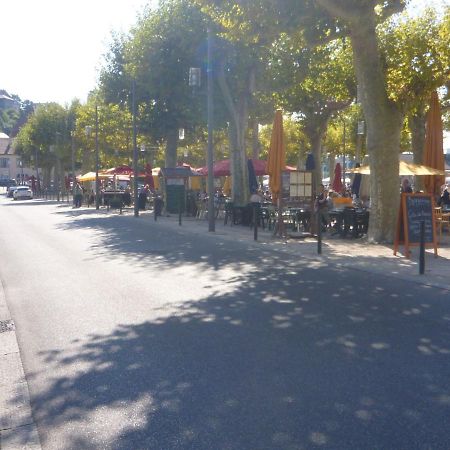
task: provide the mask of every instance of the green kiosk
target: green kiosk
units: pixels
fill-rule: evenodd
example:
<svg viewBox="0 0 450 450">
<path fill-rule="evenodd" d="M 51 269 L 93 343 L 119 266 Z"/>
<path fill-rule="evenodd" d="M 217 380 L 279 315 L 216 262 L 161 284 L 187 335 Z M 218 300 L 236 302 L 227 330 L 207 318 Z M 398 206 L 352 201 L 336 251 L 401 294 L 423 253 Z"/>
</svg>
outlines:
<svg viewBox="0 0 450 450">
<path fill-rule="evenodd" d="M 173 214 L 184 213 L 186 208 L 186 190 L 189 177 L 194 175 L 189 167 L 177 167 L 175 168 L 161 168 L 160 175 L 163 192 L 166 211 Z"/>
</svg>

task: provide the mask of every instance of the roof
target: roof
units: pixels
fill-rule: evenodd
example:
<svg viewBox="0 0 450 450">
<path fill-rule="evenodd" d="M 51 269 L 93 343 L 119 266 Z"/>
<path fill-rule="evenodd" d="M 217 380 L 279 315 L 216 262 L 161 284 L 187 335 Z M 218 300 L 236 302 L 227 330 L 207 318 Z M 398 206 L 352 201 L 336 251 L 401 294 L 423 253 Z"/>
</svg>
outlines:
<svg viewBox="0 0 450 450">
<path fill-rule="evenodd" d="M 16 101 L 12 98 L 6 95 L 2 94 L 0 94 L 0 99 L 7 100 L 15 102 Z"/>
</svg>

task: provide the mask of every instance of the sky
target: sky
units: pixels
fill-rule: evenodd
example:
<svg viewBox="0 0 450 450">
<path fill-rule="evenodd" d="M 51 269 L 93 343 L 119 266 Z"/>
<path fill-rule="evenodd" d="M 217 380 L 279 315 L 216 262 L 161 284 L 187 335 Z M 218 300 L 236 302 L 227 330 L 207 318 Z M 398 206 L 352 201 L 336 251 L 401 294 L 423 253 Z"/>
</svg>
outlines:
<svg viewBox="0 0 450 450">
<path fill-rule="evenodd" d="M 146 0 L 1 0 L 0 12 L 2 19 L 0 29 L 0 89 L 5 89 L 8 93 L 17 95 L 23 100 L 30 100 L 37 103 L 54 101 L 63 104 L 70 103 L 72 99 L 77 98 L 84 102 L 90 90 L 95 88 L 102 57 L 106 52 L 113 30 L 126 32 L 135 22 L 138 14 L 149 1 Z"/>
<path fill-rule="evenodd" d="M 23 100 L 30 100 L 36 103 L 53 101 L 63 104 L 68 104 L 75 98 L 85 101 L 90 90 L 95 88 L 102 59 L 108 48 L 112 31 L 127 31 L 135 22 L 138 14 L 149 3 L 154 6 L 158 0 L 2 0 L 0 9 L 2 20 L 0 31 L 1 52 L 0 57 L 0 88 L 17 95 Z M 426 5 L 438 5 L 450 0 L 411 0 L 410 9 L 418 13 Z"/>
</svg>

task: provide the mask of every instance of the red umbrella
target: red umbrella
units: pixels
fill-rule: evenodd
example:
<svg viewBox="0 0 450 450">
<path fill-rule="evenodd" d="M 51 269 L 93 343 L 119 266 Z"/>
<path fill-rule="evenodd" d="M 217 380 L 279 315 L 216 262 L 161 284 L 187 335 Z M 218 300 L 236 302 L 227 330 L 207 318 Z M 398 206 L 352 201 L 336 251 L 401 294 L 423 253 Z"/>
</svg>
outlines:
<svg viewBox="0 0 450 450">
<path fill-rule="evenodd" d="M 343 191 L 342 176 L 342 172 L 340 163 L 337 163 L 335 167 L 333 183 L 332 184 L 332 190 L 339 193 Z"/>
<path fill-rule="evenodd" d="M 214 164 L 213 171 L 215 177 L 226 176 L 231 175 L 230 168 L 230 159 L 219 161 Z M 255 171 L 255 175 L 258 176 L 267 175 L 267 163 L 265 160 L 251 159 Z M 202 168 L 196 169 L 198 173 L 206 176 L 208 173 L 207 167 Z M 285 169 L 291 171 L 296 169 L 295 167 L 285 166 Z"/>
<path fill-rule="evenodd" d="M 104 172 L 107 174 L 114 175 L 130 175 L 133 173 L 133 169 L 127 165 L 122 165 L 112 168 L 108 169 Z"/>
</svg>

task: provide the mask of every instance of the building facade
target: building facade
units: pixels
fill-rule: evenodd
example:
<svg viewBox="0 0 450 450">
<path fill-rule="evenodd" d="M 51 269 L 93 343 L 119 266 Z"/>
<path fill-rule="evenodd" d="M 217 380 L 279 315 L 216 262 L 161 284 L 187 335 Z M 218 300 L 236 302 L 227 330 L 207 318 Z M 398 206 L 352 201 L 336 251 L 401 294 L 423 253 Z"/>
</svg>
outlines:
<svg viewBox="0 0 450 450">
<path fill-rule="evenodd" d="M 27 182 L 33 175 L 36 176 L 36 169 L 23 165 L 22 161 L 19 155 L 16 156 L 13 145 L 13 139 L 4 133 L 0 133 L 0 180 L 5 180 L 14 179 L 18 183 Z M 39 169 L 39 177 L 41 177 L 41 172 Z"/>
</svg>

